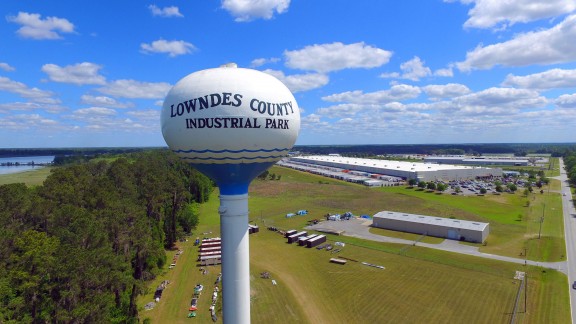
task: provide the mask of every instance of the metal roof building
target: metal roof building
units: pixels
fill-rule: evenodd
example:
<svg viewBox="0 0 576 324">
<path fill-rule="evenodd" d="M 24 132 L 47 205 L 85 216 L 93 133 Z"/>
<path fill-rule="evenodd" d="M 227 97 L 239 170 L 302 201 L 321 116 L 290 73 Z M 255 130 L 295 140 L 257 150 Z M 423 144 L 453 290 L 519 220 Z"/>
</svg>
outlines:
<svg viewBox="0 0 576 324">
<path fill-rule="evenodd" d="M 388 211 L 382 211 L 374 215 L 372 226 L 380 228 L 392 230 L 445 238 L 480 243 L 484 242 L 489 234 L 489 223 L 478 222 L 437 217 Z"/>
<path fill-rule="evenodd" d="M 451 157 L 439 156 L 431 156 L 423 158 L 425 162 L 438 163 L 451 163 L 469 165 L 499 165 L 522 166 L 528 166 L 529 162 L 528 159 L 507 158 L 487 157 L 469 157 L 461 156 L 457 157 L 449 156 Z"/>
<path fill-rule="evenodd" d="M 289 161 L 294 161 L 311 164 L 337 168 L 364 172 L 372 174 L 381 174 L 404 178 L 405 179 L 415 179 L 419 181 L 427 181 L 442 180 L 446 181 L 468 179 L 473 179 L 477 177 L 502 176 L 502 170 L 499 168 L 490 168 L 466 166 L 446 165 L 412 162 L 384 160 L 368 159 L 333 156 L 299 156 L 297 157 L 291 157 Z"/>
</svg>

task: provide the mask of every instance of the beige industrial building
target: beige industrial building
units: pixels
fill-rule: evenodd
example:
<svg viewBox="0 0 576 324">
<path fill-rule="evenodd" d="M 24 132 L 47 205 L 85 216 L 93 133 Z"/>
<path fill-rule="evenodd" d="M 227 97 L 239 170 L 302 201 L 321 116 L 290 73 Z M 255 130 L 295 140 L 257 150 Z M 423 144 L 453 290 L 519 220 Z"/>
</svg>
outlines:
<svg viewBox="0 0 576 324">
<path fill-rule="evenodd" d="M 290 161 L 343 169 L 364 172 L 369 174 L 386 175 L 408 179 L 414 179 L 420 181 L 435 181 L 439 180 L 446 181 L 473 179 L 480 177 L 502 176 L 502 169 L 498 168 L 493 168 L 439 164 L 385 160 L 369 159 L 345 157 L 328 155 L 329 156 L 299 156 L 289 157 Z"/>
<path fill-rule="evenodd" d="M 489 234 L 489 223 L 478 222 L 437 217 L 403 213 L 390 211 L 382 211 L 373 216 L 373 222 L 372 226 L 380 228 L 437 237 L 459 240 L 477 243 L 481 243 L 485 242 Z"/>
</svg>

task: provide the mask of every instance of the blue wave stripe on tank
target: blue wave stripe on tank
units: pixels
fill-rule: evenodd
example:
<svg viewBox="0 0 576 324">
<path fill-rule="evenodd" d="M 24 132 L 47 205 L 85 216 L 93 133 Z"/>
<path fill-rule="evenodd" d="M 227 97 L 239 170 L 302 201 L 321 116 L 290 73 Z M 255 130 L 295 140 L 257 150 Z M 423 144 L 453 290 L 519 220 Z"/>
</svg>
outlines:
<svg viewBox="0 0 576 324">
<path fill-rule="evenodd" d="M 238 150 L 231 150 L 227 149 L 221 150 L 212 150 L 208 149 L 202 150 L 196 150 L 192 149 L 188 150 L 172 150 L 173 152 L 178 153 L 251 153 L 264 152 L 268 153 L 273 152 L 278 152 L 290 150 L 290 148 L 276 148 L 272 149 L 266 149 L 250 150 L 246 149 Z"/>
<path fill-rule="evenodd" d="M 265 159 L 283 157 L 286 155 L 269 155 L 271 156 L 266 156 L 246 157 L 240 157 L 236 158 L 228 157 L 217 158 L 213 157 L 208 157 L 204 158 L 198 157 L 182 157 L 182 159 L 187 160 L 193 160 L 191 161 L 200 160 L 204 161 L 215 160 L 220 160 L 218 161 L 225 160 L 248 160 Z"/>
</svg>

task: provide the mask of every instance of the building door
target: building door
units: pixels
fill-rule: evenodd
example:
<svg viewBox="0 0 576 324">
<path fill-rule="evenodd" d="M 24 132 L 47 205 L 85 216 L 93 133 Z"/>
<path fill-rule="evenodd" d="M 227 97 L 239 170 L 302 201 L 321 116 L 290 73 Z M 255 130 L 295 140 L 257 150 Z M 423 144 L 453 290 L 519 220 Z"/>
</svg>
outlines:
<svg viewBox="0 0 576 324">
<path fill-rule="evenodd" d="M 458 240 L 458 235 L 459 237 L 457 230 L 453 229 L 449 229 L 448 232 L 448 239 Z"/>
</svg>

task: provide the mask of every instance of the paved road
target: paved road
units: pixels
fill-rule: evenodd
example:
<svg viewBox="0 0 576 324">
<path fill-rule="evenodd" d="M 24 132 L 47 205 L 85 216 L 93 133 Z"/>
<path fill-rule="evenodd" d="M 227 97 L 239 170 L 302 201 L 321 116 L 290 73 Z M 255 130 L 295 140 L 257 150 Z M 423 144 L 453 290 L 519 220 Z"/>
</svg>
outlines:
<svg viewBox="0 0 576 324">
<path fill-rule="evenodd" d="M 561 187 L 564 223 L 566 248 L 567 264 L 567 270 L 566 272 L 571 285 L 576 280 L 576 211 L 572 202 L 572 195 L 568 185 L 568 179 L 562 159 L 560 159 L 560 177 L 556 177 L 561 181 Z M 576 324 L 576 320 L 574 316 L 576 313 L 576 290 L 572 289 L 571 286 L 566 288 L 570 290 L 570 296 L 572 319 L 572 323 Z"/>
</svg>

